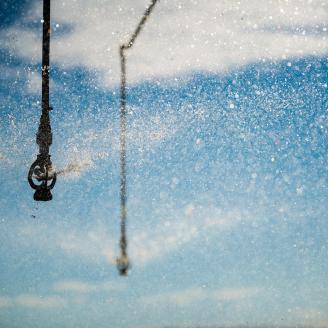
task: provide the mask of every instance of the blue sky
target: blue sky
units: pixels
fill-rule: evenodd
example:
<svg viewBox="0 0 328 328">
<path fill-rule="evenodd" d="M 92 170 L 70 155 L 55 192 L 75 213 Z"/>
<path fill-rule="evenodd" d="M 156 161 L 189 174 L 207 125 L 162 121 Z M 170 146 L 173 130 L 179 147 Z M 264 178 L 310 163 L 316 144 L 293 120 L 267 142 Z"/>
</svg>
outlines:
<svg viewBox="0 0 328 328">
<path fill-rule="evenodd" d="M 54 201 L 36 204 L 26 178 L 27 170 L 37 154 L 35 139 L 40 113 L 40 77 L 41 43 L 40 2 L 36 1 L 20 6 L 21 2 L 5 1 L 1 3 L 0 59 L 1 128 L 0 161 L 0 262 L 0 324 L 4 327 L 127 327 L 266 326 L 297 326 L 326 327 L 328 323 L 327 278 L 327 182 L 327 49 L 324 2 L 283 1 L 273 8 L 270 1 L 243 4 L 233 1 L 220 4 L 210 0 L 204 7 L 197 2 L 160 2 L 128 58 L 128 248 L 133 268 L 127 278 L 119 277 L 115 266 L 119 236 L 119 133 L 118 45 L 127 38 L 146 6 L 148 1 L 114 1 L 112 5 L 97 0 L 94 4 L 57 1 L 53 6 L 51 92 L 53 143 L 51 147 L 52 161 L 61 174 L 53 191 Z"/>
</svg>

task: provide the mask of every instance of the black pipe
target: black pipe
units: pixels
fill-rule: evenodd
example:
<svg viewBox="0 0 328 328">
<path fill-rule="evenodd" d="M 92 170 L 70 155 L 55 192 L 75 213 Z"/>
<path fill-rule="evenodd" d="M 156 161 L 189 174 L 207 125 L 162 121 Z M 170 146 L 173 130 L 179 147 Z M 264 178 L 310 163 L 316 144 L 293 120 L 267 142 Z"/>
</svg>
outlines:
<svg viewBox="0 0 328 328">
<path fill-rule="evenodd" d="M 50 58 L 50 0 L 43 0 L 43 30 L 42 53 L 42 110 L 36 141 L 39 146 L 39 153 L 35 162 L 31 166 L 28 175 L 28 181 L 31 187 L 36 190 L 34 194 L 34 200 L 39 201 L 48 201 L 52 199 L 52 195 L 50 191 L 54 186 L 56 182 L 56 174 L 52 169 L 52 165 L 49 153 L 49 149 L 52 142 L 52 136 L 49 113 L 51 109 L 49 102 L 49 80 Z M 36 179 L 39 184 L 34 181 Z"/>
</svg>

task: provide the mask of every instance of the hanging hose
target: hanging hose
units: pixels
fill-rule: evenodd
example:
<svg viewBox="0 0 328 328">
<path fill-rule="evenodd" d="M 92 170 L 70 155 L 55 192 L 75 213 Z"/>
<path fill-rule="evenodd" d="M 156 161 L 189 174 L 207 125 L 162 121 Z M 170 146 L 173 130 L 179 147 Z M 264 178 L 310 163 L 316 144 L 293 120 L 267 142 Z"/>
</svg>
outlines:
<svg viewBox="0 0 328 328">
<path fill-rule="evenodd" d="M 147 19 L 151 13 L 155 5 L 158 0 L 152 0 L 145 12 L 137 27 L 128 42 L 120 46 L 119 51 L 120 54 L 121 70 L 120 104 L 120 210 L 121 232 L 120 246 L 121 254 L 119 258 L 117 258 L 117 265 L 120 275 L 125 276 L 127 275 L 130 265 L 127 253 L 126 223 L 127 215 L 126 204 L 127 200 L 126 185 L 126 59 L 124 51 L 132 47 L 137 37 L 140 33 Z"/>
<path fill-rule="evenodd" d="M 43 26 L 42 61 L 42 112 L 36 140 L 39 147 L 39 153 L 35 162 L 31 166 L 28 173 L 28 181 L 30 185 L 35 191 L 34 196 L 34 200 L 39 201 L 48 201 L 52 199 L 51 189 L 53 188 L 56 182 L 56 174 L 53 170 L 49 152 L 49 148 L 52 143 L 52 135 L 49 115 L 49 111 L 52 109 L 49 105 L 49 70 L 50 36 L 50 0 L 43 0 Z"/>
</svg>

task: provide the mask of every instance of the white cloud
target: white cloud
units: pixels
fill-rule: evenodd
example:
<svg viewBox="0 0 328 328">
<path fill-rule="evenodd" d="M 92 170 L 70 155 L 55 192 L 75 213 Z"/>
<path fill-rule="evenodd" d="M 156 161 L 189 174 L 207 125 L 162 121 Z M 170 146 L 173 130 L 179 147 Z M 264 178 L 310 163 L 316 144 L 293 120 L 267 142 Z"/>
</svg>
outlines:
<svg viewBox="0 0 328 328">
<path fill-rule="evenodd" d="M 237 211 L 224 212 L 216 208 L 210 207 L 199 207 L 189 204 L 185 209 L 185 214 L 176 219 L 172 218 L 168 218 L 156 226 L 133 235 L 129 244 L 131 247 L 131 256 L 136 263 L 145 264 L 156 259 L 164 256 L 184 247 L 198 239 L 208 237 L 209 233 L 213 233 L 223 229 L 230 228 L 241 220 L 248 220 L 248 214 Z"/>
<path fill-rule="evenodd" d="M 109 229 L 102 224 L 96 224 L 85 231 L 74 225 L 69 228 L 66 226 L 54 226 L 35 221 L 36 222 L 28 222 L 25 224 L 21 223 L 18 227 L 12 226 L 8 229 L 13 229 L 19 237 L 18 242 L 23 247 L 28 247 L 31 249 L 53 250 L 60 251 L 70 257 L 79 257 L 84 259 L 91 263 L 108 262 L 113 265 L 116 265 L 115 246 L 117 242 L 109 231 Z M 27 208 L 27 215 L 34 212 Z"/>
<path fill-rule="evenodd" d="M 247 288 L 236 288 L 238 289 L 229 288 L 216 291 L 215 290 L 212 294 L 212 298 L 216 300 L 223 301 L 229 301 L 240 300 L 256 296 L 260 291 L 260 289 L 258 288 L 249 287 Z"/>
<path fill-rule="evenodd" d="M 304 321 L 309 321 L 322 319 L 324 314 L 321 309 L 315 308 L 308 308 L 296 307 L 294 308 L 288 308 L 287 311 L 288 314 L 291 315 L 298 317 L 298 319 L 302 319 Z"/>
<path fill-rule="evenodd" d="M 174 216 L 170 214 L 161 214 L 160 220 L 152 225 L 146 225 L 140 230 L 128 231 L 128 250 L 132 265 L 145 265 L 182 249 L 200 240 L 209 238 L 212 234 L 217 235 L 223 229 L 230 229 L 243 220 L 249 220 L 251 215 L 235 210 L 225 212 L 219 209 L 208 206 L 197 206 L 189 203 L 182 211 L 176 210 Z M 119 236 L 114 234 L 109 227 L 99 221 L 84 231 L 74 225 L 69 226 L 43 224 L 38 221 L 29 221 L 16 226 L 6 221 L 6 230 L 10 229 L 10 235 L 18 236 L 17 242 L 22 247 L 34 248 L 54 251 L 60 251 L 68 257 L 79 257 L 91 263 L 98 263 L 106 262 L 115 267 L 118 254 L 118 244 Z M 103 285 L 90 285 L 74 281 L 76 282 L 66 282 L 61 285 L 55 285 L 59 288 L 87 290 L 110 288 Z M 32 209 L 26 208 L 26 215 L 34 213 Z M 97 212 L 96 216 L 101 218 L 101 214 Z"/>
<path fill-rule="evenodd" d="M 55 294 L 46 295 L 32 294 L 21 294 L 14 296 L 0 296 L 0 308 L 15 307 L 22 307 L 43 309 L 63 307 L 74 304 L 84 303 L 88 298 L 88 294 L 102 292 L 116 292 L 124 290 L 126 286 L 124 283 L 114 283 L 110 281 L 95 282 L 91 282 L 76 280 L 65 280 L 53 284 L 52 288 Z M 66 295 L 64 297 L 60 295 Z"/>
<path fill-rule="evenodd" d="M 212 206 L 212 199 L 204 198 L 200 204 L 198 199 L 182 208 L 175 208 L 174 204 L 168 205 L 166 200 L 158 205 L 156 212 L 159 219 L 151 224 L 143 224 L 140 229 L 128 230 L 128 252 L 133 266 L 138 265 L 142 266 L 192 246 L 195 242 L 208 239 L 213 235 L 218 236 L 222 230 L 231 229 L 242 221 L 255 220 L 253 216 L 245 210 L 232 209 L 227 211 Z M 24 248 L 35 249 L 42 249 L 46 251 L 60 251 L 68 257 L 78 257 L 92 263 L 106 263 L 116 266 L 116 259 L 119 253 L 118 246 L 119 237 L 118 230 L 113 230 L 112 225 L 108 225 L 107 220 L 103 221 L 107 213 L 100 211 L 98 206 L 94 203 L 94 208 L 90 208 L 92 216 L 99 219 L 86 229 L 81 229 L 74 219 L 71 224 L 55 224 L 37 221 L 30 221 L 30 216 L 43 215 L 28 207 L 23 209 L 28 219 L 16 225 L 8 221 L 3 228 L 3 232 L 7 231 L 9 236 L 17 235 L 19 239 L 11 240 Z M 101 286 L 86 286 L 79 282 L 75 287 L 83 289 L 101 289 Z"/>
<path fill-rule="evenodd" d="M 62 307 L 66 305 L 66 300 L 58 296 L 50 296 L 46 297 L 35 295 L 31 295 L 25 294 L 27 295 L 20 295 L 12 299 L 14 305 L 22 306 L 24 307 L 41 308 L 45 308 Z"/>
<path fill-rule="evenodd" d="M 112 237 L 105 228 L 96 227 L 88 232 L 82 233 L 77 231 L 69 233 L 58 234 L 55 240 L 55 244 L 60 247 L 62 251 L 69 255 L 81 256 L 93 262 L 101 261 L 106 260 L 110 263 L 114 265 L 116 263 L 115 248 L 115 243 Z"/>
<path fill-rule="evenodd" d="M 121 283 L 105 282 L 94 282 L 92 283 L 83 281 L 75 280 L 66 280 L 68 281 L 63 281 L 55 283 L 53 287 L 56 292 L 64 292 L 83 293 L 106 292 L 119 291 L 124 289 L 125 285 Z"/>
<path fill-rule="evenodd" d="M 155 295 L 146 296 L 142 297 L 141 302 L 147 305 L 152 305 L 156 306 L 160 304 L 175 304 L 181 306 L 185 306 L 190 304 L 208 299 L 209 296 L 207 292 L 200 288 L 191 288 L 186 290 L 182 291 L 166 293 Z"/>
<path fill-rule="evenodd" d="M 210 0 L 205 3 L 201 1 L 174 1 L 162 0 L 157 5 L 135 45 L 128 53 L 128 82 L 135 82 L 141 79 L 177 75 L 197 70 L 215 72 L 219 72 L 240 65 L 256 62 L 262 59 L 278 59 L 311 55 L 316 56 L 325 54 L 328 49 L 327 41 L 321 29 L 326 23 L 327 17 L 326 10 L 327 4 L 319 0 L 307 1 L 303 0 L 277 1 L 268 0 L 264 1 L 253 0 L 245 2 L 227 0 L 223 1 Z M 53 62 L 64 67 L 76 67 L 83 66 L 99 72 L 99 81 L 101 85 L 111 85 L 119 82 L 119 66 L 118 45 L 128 39 L 148 4 L 146 0 L 118 0 L 107 2 L 99 0 L 92 1 L 82 0 L 73 2 L 55 1 L 52 9 L 53 21 L 60 26 L 54 30 L 51 48 Z M 41 45 L 40 33 L 24 29 L 15 24 L 3 33 L 5 47 L 13 49 L 20 56 L 32 61 L 40 61 Z M 41 3 L 35 1 L 30 14 L 25 17 L 26 21 L 41 21 Z M 71 28 L 65 33 L 58 33 L 67 26 Z"/>
<path fill-rule="evenodd" d="M 240 301 L 244 299 L 254 297 L 260 293 L 262 289 L 254 287 L 234 288 L 230 288 L 215 290 L 211 290 L 203 288 L 196 287 L 180 291 L 164 293 L 156 295 L 152 295 L 146 296 L 141 299 L 141 302 L 147 305 L 151 305 L 156 306 L 163 304 L 174 304 L 178 306 L 187 306 L 193 303 L 195 303 L 209 300 L 214 302 L 219 301 Z"/>
</svg>

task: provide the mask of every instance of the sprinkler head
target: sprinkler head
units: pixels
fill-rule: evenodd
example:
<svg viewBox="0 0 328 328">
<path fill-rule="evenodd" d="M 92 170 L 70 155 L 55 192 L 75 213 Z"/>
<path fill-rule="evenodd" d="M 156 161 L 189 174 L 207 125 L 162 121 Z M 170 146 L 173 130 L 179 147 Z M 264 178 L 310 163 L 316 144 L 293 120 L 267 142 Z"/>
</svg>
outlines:
<svg viewBox="0 0 328 328">
<path fill-rule="evenodd" d="M 46 165 L 40 158 L 39 154 L 37 159 L 31 166 L 28 175 L 28 181 L 30 185 L 35 191 L 34 196 L 34 200 L 39 201 L 48 201 L 52 200 L 52 195 L 50 191 L 54 186 L 56 182 L 56 172 L 52 169 L 51 165 Z"/>
<path fill-rule="evenodd" d="M 117 258 L 117 267 L 120 275 L 123 276 L 127 276 L 128 274 L 128 270 L 130 267 L 129 261 L 127 256 L 125 255 L 124 255 L 119 258 Z"/>
</svg>

